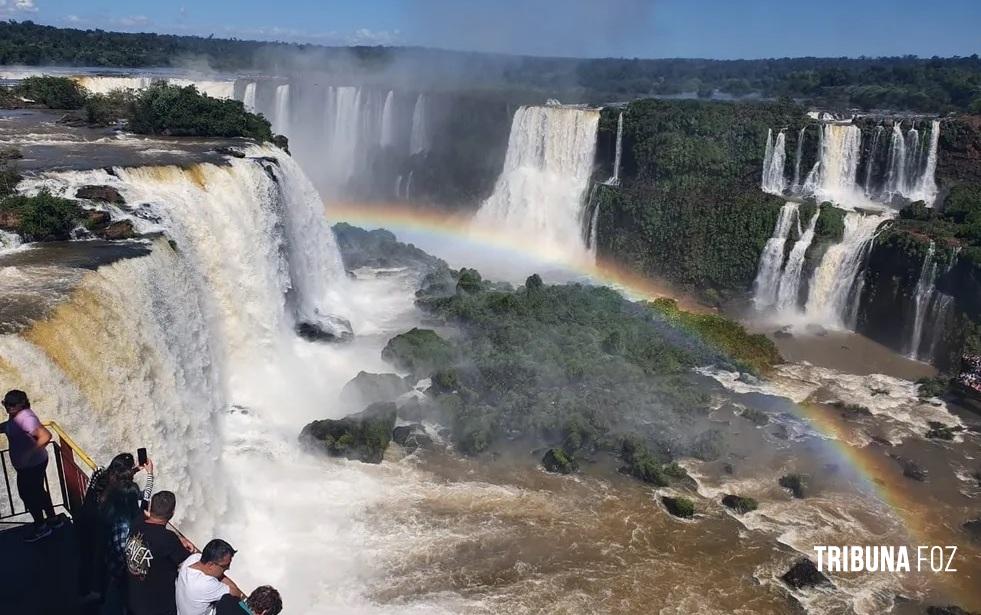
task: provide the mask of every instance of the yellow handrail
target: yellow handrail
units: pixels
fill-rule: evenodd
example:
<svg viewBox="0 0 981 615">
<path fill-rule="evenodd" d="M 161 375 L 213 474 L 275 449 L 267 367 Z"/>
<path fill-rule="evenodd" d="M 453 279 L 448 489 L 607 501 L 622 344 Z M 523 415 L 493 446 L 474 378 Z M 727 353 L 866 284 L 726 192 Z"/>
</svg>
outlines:
<svg viewBox="0 0 981 615">
<path fill-rule="evenodd" d="M 63 444 L 67 445 L 81 461 L 85 463 L 92 471 L 96 470 L 98 466 L 80 446 L 72 440 L 62 428 L 54 420 L 43 422 L 43 425 L 56 433 Z"/>
</svg>

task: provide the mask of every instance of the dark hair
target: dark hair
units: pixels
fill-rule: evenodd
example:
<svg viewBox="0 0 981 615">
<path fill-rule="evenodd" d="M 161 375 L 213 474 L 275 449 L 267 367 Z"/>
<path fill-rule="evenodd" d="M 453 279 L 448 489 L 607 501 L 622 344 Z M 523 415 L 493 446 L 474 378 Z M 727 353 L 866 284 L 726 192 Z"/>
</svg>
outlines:
<svg viewBox="0 0 981 615">
<path fill-rule="evenodd" d="M 142 516 L 142 510 L 140 506 L 141 494 L 139 487 L 131 481 L 122 483 L 115 488 L 107 492 L 104 514 L 105 518 L 111 523 L 122 520 L 131 522 Z"/>
<path fill-rule="evenodd" d="M 4 406 L 22 405 L 25 407 L 30 407 L 30 403 L 27 394 L 21 390 L 14 389 L 8 391 L 5 395 L 2 402 Z"/>
<path fill-rule="evenodd" d="M 101 503 L 105 503 L 109 498 L 111 493 L 120 487 L 123 483 L 130 483 L 134 485 L 133 480 L 136 470 L 134 458 L 131 453 L 121 453 L 114 457 L 106 470 L 106 480 L 105 487 L 97 500 Z"/>
<path fill-rule="evenodd" d="M 247 604 L 253 612 L 265 615 L 278 615 L 282 609 L 282 601 L 279 592 L 274 588 L 266 584 L 255 589 L 249 596 L 247 600 Z"/>
<path fill-rule="evenodd" d="M 160 491 L 152 496 L 150 504 L 150 513 L 155 517 L 169 521 L 173 517 L 176 505 L 176 498 L 174 493 L 169 491 Z"/>
<path fill-rule="evenodd" d="M 215 563 L 227 556 L 234 556 L 236 552 L 229 543 L 220 539 L 213 539 L 205 545 L 201 555 L 200 562 L 204 564 Z"/>
</svg>

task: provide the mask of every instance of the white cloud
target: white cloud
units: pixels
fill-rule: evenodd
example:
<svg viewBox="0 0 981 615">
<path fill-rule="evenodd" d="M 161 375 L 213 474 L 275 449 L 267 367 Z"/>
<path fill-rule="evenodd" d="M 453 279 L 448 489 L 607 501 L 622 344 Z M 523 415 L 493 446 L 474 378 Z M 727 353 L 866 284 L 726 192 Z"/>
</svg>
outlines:
<svg viewBox="0 0 981 615">
<path fill-rule="evenodd" d="M 38 11 L 35 0 L 0 0 L 0 15 L 12 15 L 16 13 L 32 13 Z"/>
<path fill-rule="evenodd" d="M 141 15 L 136 15 L 132 16 L 124 16 L 111 19 L 111 24 L 127 28 L 142 27 L 150 24 L 150 20 L 148 17 Z"/>
<path fill-rule="evenodd" d="M 67 22 L 77 24 L 83 22 L 82 18 L 77 15 L 67 15 L 65 19 Z"/>
</svg>

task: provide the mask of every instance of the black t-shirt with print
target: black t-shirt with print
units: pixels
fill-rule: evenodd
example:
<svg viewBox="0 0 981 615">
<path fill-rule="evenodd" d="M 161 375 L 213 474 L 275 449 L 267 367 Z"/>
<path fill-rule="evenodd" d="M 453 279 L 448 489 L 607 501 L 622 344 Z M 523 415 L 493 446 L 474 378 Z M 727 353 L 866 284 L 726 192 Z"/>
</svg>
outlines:
<svg viewBox="0 0 981 615">
<path fill-rule="evenodd" d="M 175 582 L 180 564 L 191 554 L 181 543 L 177 535 L 162 525 L 140 522 L 131 529 L 130 536 L 126 544 L 126 561 L 128 572 L 128 605 L 132 615 L 176 615 L 175 592 Z"/>
</svg>

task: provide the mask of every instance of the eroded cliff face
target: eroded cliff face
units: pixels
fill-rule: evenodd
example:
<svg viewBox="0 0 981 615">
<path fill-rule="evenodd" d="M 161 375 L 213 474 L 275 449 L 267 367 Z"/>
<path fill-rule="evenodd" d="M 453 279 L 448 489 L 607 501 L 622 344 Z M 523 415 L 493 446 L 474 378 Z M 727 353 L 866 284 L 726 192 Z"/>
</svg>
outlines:
<svg viewBox="0 0 981 615">
<path fill-rule="evenodd" d="M 961 115 L 943 122 L 943 130 L 940 135 L 939 154 L 937 168 L 937 183 L 943 188 L 960 183 L 981 184 L 981 115 Z"/>
</svg>

